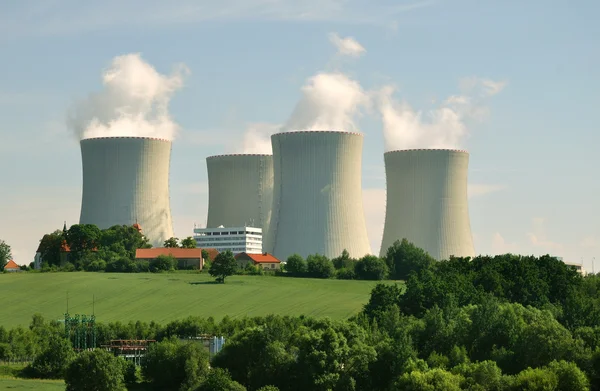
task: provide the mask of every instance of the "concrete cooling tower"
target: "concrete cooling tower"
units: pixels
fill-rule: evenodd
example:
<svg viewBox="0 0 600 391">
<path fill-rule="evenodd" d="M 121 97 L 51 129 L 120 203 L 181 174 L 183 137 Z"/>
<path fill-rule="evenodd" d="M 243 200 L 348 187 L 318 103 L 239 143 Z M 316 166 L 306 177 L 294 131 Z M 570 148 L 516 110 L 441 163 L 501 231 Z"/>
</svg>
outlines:
<svg viewBox="0 0 600 391">
<path fill-rule="evenodd" d="M 361 134 L 355 133 L 328 131 L 299 131 L 274 134 L 271 138 L 273 150 L 274 182 L 273 207 L 270 228 L 265 248 L 279 259 L 285 259 L 295 253 L 305 257 L 310 254 L 318 253 L 331 258 L 339 256 L 345 248 L 354 257 L 361 257 L 371 252 L 367 234 L 363 209 L 361 182 L 361 166 L 363 139 Z"/>
<path fill-rule="evenodd" d="M 171 147 L 171 141 L 159 139 L 135 137 L 108 137 L 84 139 L 80 141 L 83 166 L 83 190 L 80 224 L 96 224 L 101 230 L 116 225 L 131 225 L 138 222 L 143 232 L 153 246 L 161 246 L 165 240 L 173 236 L 169 194 L 169 174 Z"/>
<path fill-rule="evenodd" d="M 270 218 L 273 190 L 273 162 L 272 155 L 262 154 L 233 154 L 229 155 L 210 156 L 206 160 L 208 173 L 209 199 L 207 222 L 207 228 L 214 228 L 219 226 L 230 227 L 252 226 L 263 229 L 263 236 L 267 232 Z"/>
<path fill-rule="evenodd" d="M 405 238 L 427 251 L 435 259 L 444 260 L 452 256 L 475 256 L 470 226 L 468 207 L 467 182 L 469 155 L 466 151 L 450 150 L 419 149 L 391 151 L 384 154 L 385 162 L 387 190 L 386 217 L 380 255 L 384 256 L 394 241 Z"/>
</svg>

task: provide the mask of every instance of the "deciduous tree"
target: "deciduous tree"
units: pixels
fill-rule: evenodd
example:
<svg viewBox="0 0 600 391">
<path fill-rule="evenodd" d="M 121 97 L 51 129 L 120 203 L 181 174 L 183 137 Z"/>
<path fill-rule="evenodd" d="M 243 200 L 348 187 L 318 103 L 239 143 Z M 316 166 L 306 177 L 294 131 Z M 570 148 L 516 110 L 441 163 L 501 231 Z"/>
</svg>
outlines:
<svg viewBox="0 0 600 391">
<path fill-rule="evenodd" d="M 4 268 L 8 262 L 12 257 L 11 251 L 11 247 L 4 241 L 0 239 L 0 271 L 4 270 Z"/>
<path fill-rule="evenodd" d="M 215 258 L 209 269 L 209 274 L 214 277 L 215 277 L 218 282 L 224 283 L 227 276 L 233 275 L 238 267 L 238 265 L 233 254 L 229 249 L 227 251 L 219 253 Z"/>
</svg>

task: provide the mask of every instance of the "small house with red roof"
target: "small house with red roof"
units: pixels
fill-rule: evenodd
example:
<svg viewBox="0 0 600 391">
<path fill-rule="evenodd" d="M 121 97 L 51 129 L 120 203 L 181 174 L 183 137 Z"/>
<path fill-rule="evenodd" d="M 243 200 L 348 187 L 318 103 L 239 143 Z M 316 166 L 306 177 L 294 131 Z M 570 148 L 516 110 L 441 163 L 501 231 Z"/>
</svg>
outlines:
<svg viewBox="0 0 600 391">
<path fill-rule="evenodd" d="M 9 260 L 7 264 L 5 265 L 4 270 L 4 271 L 11 272 L 19 272 L 21 271 L 20 266 L 16 264 L 13 260 Z"/>
<path fill-rule="evenodd" d="M 279 270 L 280 268 L 281 261 L 279 260 L 271 254 L 267 253 L 257 254 L 251 254 L 243 252 L 236 255 L 235 258 L 238 263 L 239 267 L 243 269 L 250 263 L 263 269 L 264 270 Z"/>
</svg>

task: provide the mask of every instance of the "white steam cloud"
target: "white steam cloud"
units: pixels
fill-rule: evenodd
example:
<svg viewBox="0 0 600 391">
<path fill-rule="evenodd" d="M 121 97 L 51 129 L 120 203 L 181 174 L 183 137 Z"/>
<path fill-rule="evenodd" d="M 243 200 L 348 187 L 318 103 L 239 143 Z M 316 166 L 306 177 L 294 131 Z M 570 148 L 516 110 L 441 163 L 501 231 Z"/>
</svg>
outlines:
<svg viewBox="0 0 600 391">
<path fill-rule="evenodd" d="M 171 75 L 166 76 L 159 73 L 149 64 L 142 59 L 140 53 L 135 53 L 115 57 L 112 61 L 111 66 L 102 74 L 104 89 L 100 92 L 90 94 L 87 98 L 77 103 L 70 112 L 68 118 L 68 124 L 79 139 L 125 136 L 136 137 L 152 137 L 173 140 L 178 127 L 169 114 L 168 106 L 172 95 L 183 86 L 183 79 L 189 70 L 183 65 L 177 66 Z"/>
<path fill-rule="evenodd" d="M 341 73 L 320 73 L 308 79 L 307 83 L 302 88 L 302 97 L 284 126 L 284 130 L 323 130 L 356 131 L 355 117 L 359 114 L 361 108 L 369 105 L 369 97 L 363 90 L 360 84 Z"/>
<path fill-rule="evenodd" d="M 405 102 L 398 102 L 393 99 L 394 88 L 389 86 L 383 88 L 379 93 L 378 106 L 382 116 L 386 151 L 401 149 L 424 148 L 445 148 L 454 149 L 461 148 L 464 141 L 469 134 L 469 130 L 466 122 L 471 119 L 480 120 L 484 119 L 488 113 L 488 109 L 484 104 L 485 99 L 499 93 L 507 83 L 473 77 L 464 79 L 460 83 L 462 94 L 450 96 L 439 107 L 424 112 L 415 110 Z"/>
<path fill-rule="evenodd" d="M 330 42 L 337 48 L 337 53 L 341 55 L 349 56 L 354 57 L 358 57 L 365 53 L 366 49 L 357 41 L 352 37 L 348 37 L 342 38 L 336 33 L 330 33 L 329 38 Z"/>
<path fill-rule="evenodd" d="M 241 144 L 237 149 L 240 153 L 249 154 L 272 154 L 271 135 L 278 132 L 281 128 L 281 125 L 268 123 L 250 123 L 246 129 Z"/>
</svg>

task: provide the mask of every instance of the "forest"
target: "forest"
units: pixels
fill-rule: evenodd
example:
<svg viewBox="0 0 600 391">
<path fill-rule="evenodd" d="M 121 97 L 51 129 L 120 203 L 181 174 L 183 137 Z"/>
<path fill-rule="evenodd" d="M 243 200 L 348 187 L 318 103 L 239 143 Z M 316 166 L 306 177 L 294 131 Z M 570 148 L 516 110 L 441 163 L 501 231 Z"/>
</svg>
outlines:
<svg viewBox="0 0 600 391">
<path fill-rule="evenodd" d="M 29 328 L 0 329 L 0 360 L 27 360 L 31 362 L 19 376 L 64 378 L 68 388 L 175 390 L 538 390 L 600 390 L 600 276 L 581 276 L 573 268 L 550 256 L 528 257 L 507 254 L 495 257 L 455 258 L 442 262 L 420 263 L 408 258 L 393 265 L 392 273 L 408 270 L 405 289 L 399 284 L 377 284 L 361 312 L 344 321 L 272 315 L 219 320 L 192 317 L 163 325 L 139 322 L 98 324 L 98 347 L 113 339 L 156 339 L 139 368 L 101 349 L 75 354 L 60 323 L 34 316 Z M 224 335 L 227 341 L 220 353 L 210 359 L 202 347 L 185 339 L 199 334 Z M 87 376 L 92 369 L 97 376 Z"/>
</svg>

